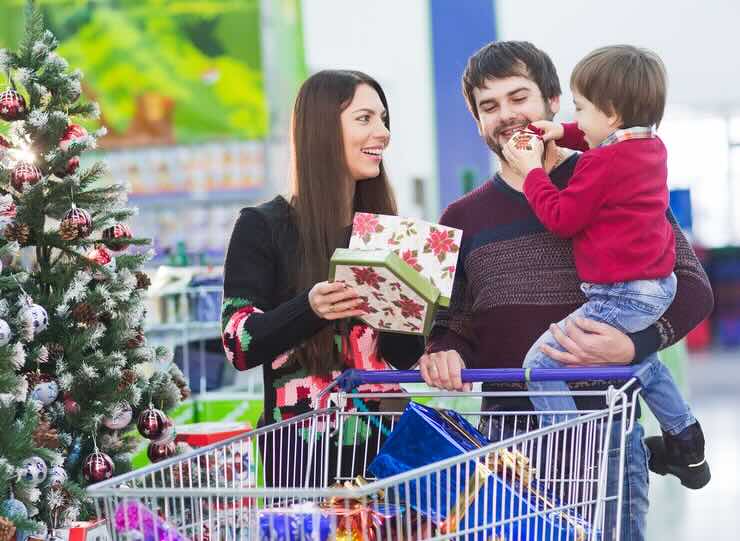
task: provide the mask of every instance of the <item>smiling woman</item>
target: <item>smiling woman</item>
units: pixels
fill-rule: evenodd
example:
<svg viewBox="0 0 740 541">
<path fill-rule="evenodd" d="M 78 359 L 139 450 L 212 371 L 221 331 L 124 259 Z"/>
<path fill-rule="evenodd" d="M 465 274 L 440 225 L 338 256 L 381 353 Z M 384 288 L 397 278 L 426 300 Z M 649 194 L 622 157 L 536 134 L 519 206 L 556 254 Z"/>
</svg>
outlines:
<svg viewBox="0 0 740 541">
<path fill-rule="evenodd" d="M 263 365 L 265 413 L 260 425 L 284 420 L 325 404 L 312 404 L 312 398 L 344 370 L 351 368 L 367 369 L 410 368 L 422 354 L 423 339 L 409 335 L 379 333 L 352 318 L 363 314 L 358 293 L 340 283 L 327 283 L 330 257 L 336 248 L 347 246 L 354 211 L 395 214 L 397 208 L 383 165 L 383 152 L 390 141 L 388 104 L 382 89 L 376 81 L 361 72 L 332 70 L 315 73 L 300 87 L 292 117 L 292 195 L 287 199 L 280 196 L 260 206 L 243 209 L 233 231 L 225 263 L 224 305 L 222 314 L 224 347 L 228 358 L 239 371 Z M 279 477 L 274 466 L 305 455 L 306 442 L 296 435 L 295 441 L 276 443 L 276 449 L 263 452 L 268 485 L 302 486 L 301 465 L 292 468 L 296 478 Z M 340 454 L 345 460 L 339 469 L 333 463 L 329 471 L 351 479 L 372 456 L 355 457 L 351 449 Z M 378 449 L 383 436 L 374 425 L 357 430 L 368 444 L 353 446 L 360 451 Z M 400 391 L 396 386 L 376 385 L 360 387 L 367 392 Z M 365 402 L 366 409 L 376 411 L 382 406 L 378 400 Z M 333 446 L 341 444 L 333 439 L 328 443 Z"/>
</svg>

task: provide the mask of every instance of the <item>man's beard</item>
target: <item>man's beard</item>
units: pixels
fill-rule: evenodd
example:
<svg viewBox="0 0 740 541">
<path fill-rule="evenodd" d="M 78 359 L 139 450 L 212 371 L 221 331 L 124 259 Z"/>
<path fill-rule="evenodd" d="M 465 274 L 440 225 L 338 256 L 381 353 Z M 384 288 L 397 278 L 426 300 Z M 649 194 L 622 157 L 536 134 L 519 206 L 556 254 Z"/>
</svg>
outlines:
<svg viewBox="0 0 740 541">
<path fill-rule="evenodd" d="M 506 162 L 502 150 L 502 146 L 499 142 L 499 138 L 501 133 L 510 129 L 523 129 L 532 122 L 543 119 L 552 120 L 554 114 L 546 99 L 543 103 L 544 109 L 542 117 L 535 119 L 531 119 L 521 116 L 497 127 L 493 134 L 486 133 L 484 139 L 487 145 L 496 155 L 501 162 Z"/>
</svg>

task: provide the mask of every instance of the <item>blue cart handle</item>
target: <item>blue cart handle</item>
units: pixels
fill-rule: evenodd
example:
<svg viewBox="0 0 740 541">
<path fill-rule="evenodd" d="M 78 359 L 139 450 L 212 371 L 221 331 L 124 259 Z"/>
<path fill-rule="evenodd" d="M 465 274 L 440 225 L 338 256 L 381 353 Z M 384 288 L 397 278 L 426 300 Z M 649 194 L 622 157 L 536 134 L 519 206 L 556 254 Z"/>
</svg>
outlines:
<svg viewBox="0 0 740 541">
<path fill-rule="evenodd" d="M 631 366 L 622 367 L 594 368 L 523 369 L 462 369 L 461 374 L 462 382 L 480 382 L 484 383 L 495 382 L 562 381 L 582 381 L 601 380 L 626 381 L 636 376 L 637 370 Z M 422 383 L 422 379 L 420 370 L 380 370 L 376 371 L 351 369 L 346 371 L 335 381 L 336 385 L 346 392 L 350 392 L 359 385 L 366 384 L 383 384 Z"/>
</svg>

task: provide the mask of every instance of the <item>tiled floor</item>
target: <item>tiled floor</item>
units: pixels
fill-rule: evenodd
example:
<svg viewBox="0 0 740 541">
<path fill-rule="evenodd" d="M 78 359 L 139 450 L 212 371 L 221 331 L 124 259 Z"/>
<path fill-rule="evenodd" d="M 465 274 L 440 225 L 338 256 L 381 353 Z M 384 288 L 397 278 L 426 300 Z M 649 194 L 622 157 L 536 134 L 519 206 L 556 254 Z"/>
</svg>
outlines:
<svg viewBox="0 0 740 541">
<path fill-rule="evenodd" d="M 647 539 L 651 541 L 694 541 L 698 540 L 729 541 L 740 540 L 740 350 L 730 351 L 715 351 L 692 356 L 688 372 L 691 383 L 691 405 L 704 430 L 707 442 L 707 455 L 712 471 L 712 480 L 704 489 L 693 491 L 683 488 L 677 480 L 652 475 L 650 491 L 651 504 Z"/>
</svg>

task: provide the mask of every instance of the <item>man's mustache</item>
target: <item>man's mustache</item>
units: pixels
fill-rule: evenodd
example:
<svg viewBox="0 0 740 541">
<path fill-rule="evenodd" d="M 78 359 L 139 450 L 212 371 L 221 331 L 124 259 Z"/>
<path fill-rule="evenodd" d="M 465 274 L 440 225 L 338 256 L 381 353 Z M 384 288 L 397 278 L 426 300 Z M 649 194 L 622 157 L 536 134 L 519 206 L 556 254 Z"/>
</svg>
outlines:
<svg viewBox="0 0 740 541">
<path fill-rule="evenodd" d="M 518 121 L 509 123 L 503 126 L 499 126 L 493 133 L 494 137 L 498 137 L 505 131 L 509 130 L 513 128 L 519 128 L 523 129 L 530 123 L 526 121 Z"/>
</svg>

